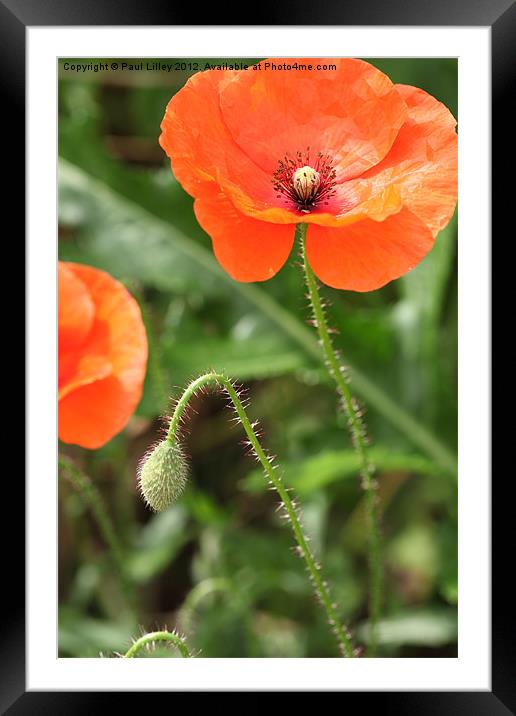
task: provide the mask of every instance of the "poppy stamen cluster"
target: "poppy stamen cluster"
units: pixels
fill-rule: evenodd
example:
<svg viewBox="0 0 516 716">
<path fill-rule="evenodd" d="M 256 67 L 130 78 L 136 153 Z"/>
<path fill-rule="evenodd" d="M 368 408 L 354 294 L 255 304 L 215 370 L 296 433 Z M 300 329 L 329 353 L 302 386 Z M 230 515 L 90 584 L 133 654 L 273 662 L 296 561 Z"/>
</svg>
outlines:
<svg viewBox="0 0 516 716">
<path fill-rule="evenodd" d="M 277 198 L 285 198 L 289 204 L 302 213 L 309 213 L 320 206 L 329 204 L 330 197 L 335 193 L 336 173 L 329 155 L 324 155 L 319 151 L 312 166 L 310 162 L 310 148 L 308 147 L 305 153 L 298 151 L 293 159 L 288 153 L 278 163 L 278 169 L 274 172 L 273 183 L 274 188 L 277 192 Z"/>
</svg>

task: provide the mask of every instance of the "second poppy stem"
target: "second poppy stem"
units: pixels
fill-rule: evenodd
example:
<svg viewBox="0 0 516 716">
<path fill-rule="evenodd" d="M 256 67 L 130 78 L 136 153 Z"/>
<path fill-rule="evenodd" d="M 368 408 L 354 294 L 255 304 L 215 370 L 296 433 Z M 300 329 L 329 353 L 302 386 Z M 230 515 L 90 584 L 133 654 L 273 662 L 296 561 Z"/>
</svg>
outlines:
<svg viewBox="0 0 516 716">
<path fill-rule="evenodd" d="M 313 313 L 314 323 L 319 335 L 320 343 L 328 370 L 335 383 L 348 418 L 353 444 L 360 461 L 360 475 L 366 498 L 369 533 L 370 612 L 369 617 L 369 656 L 375 656 L 377 645 L 377 631 L 381 607 L 382 577 L 381 552 L 378 502 L 374 475 L 375 467 L 369 459 L 364 426 L 360 413 L 360 409 L 352 393 L 347 381 L 345 370 L 333 346 L 316 279 L 307 259 L 306 246 L 307 224 L 301 223 L 299 229 L 304 274 Z"/>
<path fill-rule="evenodd" d="M 136 610 L 136 595 L 133 584 L 127 573 L 124 550 L 118 538 L 100 493 L 89 477 L 85 474 L 67 457 L 59 455 L 59 467 L 63 475 L 69 480 L 84 502 L 91 510 L 97 523 L 99 530 L 103 537 L 108 548 L 111 559 L 119 575 L 122 589 L 131 609 Z"/>
<path fill-rule="evenodd" d="M 199 389 L 214 385 L 220 387 L 226 392 L 243 427 L 255 456 L 261 464 L 265 475 L 280 497 L 282 506 L 292 529 L 297 545 L 299 555 L 303 558 L 316 593 L 326 613 L 330 624 L 335 634 L 341 652 L 344 657 L 355 657 L 350 635 L 338 616 L 337 606 L 332 600 L 327 584 L 321 575 L 320 568 L 311 551 L 304 533 L 296 507 L 280 475 L 272 464 L 272 460 L 265 452 L 235 388 L 231 380 L 223 374 L 211 372 L 198 378 L 189 385 L 177 403 L 170 422 L 166 440 L 172 443 L 176 441 L 183 414 L 189 402 Z"/>
</svg>

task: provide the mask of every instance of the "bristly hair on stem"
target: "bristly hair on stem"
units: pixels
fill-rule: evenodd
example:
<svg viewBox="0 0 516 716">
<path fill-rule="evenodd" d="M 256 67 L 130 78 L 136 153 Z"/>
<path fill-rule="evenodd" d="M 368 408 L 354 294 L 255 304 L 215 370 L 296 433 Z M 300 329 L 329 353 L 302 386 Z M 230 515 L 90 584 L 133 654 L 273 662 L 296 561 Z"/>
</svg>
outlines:
<svg viewBox="0 0 516 716">
<path fill-rule="evenodd" d="M 141 637 L 133 641 L 132 645 L 124 655 L 118 654 L 122 658 L 134 658 L 142 650 L 149 650 L 154 647 L 157 642 L 166 642 L 176 647 L 183 658 L 188 658 L 192 657 L 184 638 L 174 631 L 163 630 L 148 633 L 144 633 Z"/>
<path fill-rule="evenodd" d="M 177 495 L 176 485 L 179 479 L 182 488 L 184 477 L 182 470 L 177 476 L 176 461 L 161 458 L 151 459 L 155 450 L 178 450 L 180 437 L 179 433 L 184 413 L 194 395 L 208 387 L 222 389 L 227 395 L 236 420 L 241 423 L 248 441 L 248 448 L 262 467 L 269 484 L 273 486 L 280 498 L 280 507 L 293 532 L 299 553 L 303 558 L 316 595 L 326 613 L 329 622 L 335 635 L 342 657 L 356 657 L 350 634 L 339 618 L 336 606 L 332 600 L 326 583 L 321 576 L 321 570 L 308 545 L 308 539 L 304 534 L 297 505 L 293 501 L 274 463 L 274 458 L 265 451 L 256 432 L 256 423 L 251 423 L 241 398 L 241 392 L 229 378 L 221 373 L 209 372 L 193 381 L 189 384 L 177 402 L 171 419 L 166 437 L 143 461 L 140 468 L 140 487 L 145 499 L 156 509 L 164 509 Z M 164 484 L 161 496 L 157 492 L 160 484 Z"/>
<path fill-rule="evenodd" d="M 312 312 L 312 322 L 318 333 L 321 347 L 328 372 L 335 383 L 340 398 L 340 402 L 348 418 L 348 425 L 354 447 L 359 458 L 361 484 L 365 492 L 368 518 L 370 591 L 369 638 L 369 656 L 375 656 L 377 646 L 377 632 L 381 609 L 382 583 L 381 546 L 377 489 L 377 482 L 374 477 L 375 468 L 368 454 L 368 440 L 365 425 L 363 421 L 363 411 L 351 391 L 346 369 L 342 364 L 338 353 L 334 348 L 326 318 L 324 304 L 319 293 L 317 281 L 308 262 L 306 252 L 306 238 L 308 226 L 305 222 L 298 225 L 301 248 L 301 254 L 303 270 Z"/>
</svg>

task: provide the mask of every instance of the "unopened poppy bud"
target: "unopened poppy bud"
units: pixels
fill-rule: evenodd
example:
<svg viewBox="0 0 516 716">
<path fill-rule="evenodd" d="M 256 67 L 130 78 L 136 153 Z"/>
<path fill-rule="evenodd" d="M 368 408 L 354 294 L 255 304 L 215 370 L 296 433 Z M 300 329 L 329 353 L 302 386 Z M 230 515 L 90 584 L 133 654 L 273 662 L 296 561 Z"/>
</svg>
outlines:
<svg viewBox="0 0 516 716">
<path fill-rule="evenodd" d="M 176 442 L 165 440 L 154 447 L 142 460 L 139 470 L 139 487 L 144 499 L 150 508 L 158 512 L 165 510 L 168 506 L 177 499 L 182 492 L 186 484 L 188 476 L 188 466 L 180 445 Z"/>
<path fill-rule="evenodd" d="M 320 175 L 316 170 L 309 166 L 305 165 L 294 172 L 292 179 L 295 191 L 301 201 L 304 202 L 308 201 L 316 195 L 320 185 Z"/>
</svg>

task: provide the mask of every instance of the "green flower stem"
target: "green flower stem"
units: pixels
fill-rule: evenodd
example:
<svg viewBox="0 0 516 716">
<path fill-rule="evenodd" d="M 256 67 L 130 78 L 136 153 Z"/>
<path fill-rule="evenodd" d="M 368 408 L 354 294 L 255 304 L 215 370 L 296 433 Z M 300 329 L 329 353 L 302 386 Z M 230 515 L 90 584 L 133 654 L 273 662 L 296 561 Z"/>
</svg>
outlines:
<svg viewBox="0 0 516 716">
<path fill-rule="evenodd" d="M 125 594 L 130 604 L 134 607 L 135 603 L 135 595 L 134 586 L 128 578 L 125 566 L 124 552 L 116 534 L 100 493 L 88 476 L 81 471 L 72 461 L 63 455 L 59 455 L 59 466 L 63 474 L 71 483 L 85 503 L 91 510 L 97 523 L 100 532 L 108 548 L 112 560 L 119 574 Z"/>
<path fill-rule="evenodd" d="M 366 496 L 369 532 L 370 607 L 369 653 L 372 657 L 376 654 L 377 638 L 377 627 L 380 616 L 382 584 L 382 574 L 378 502 L 376 491 L 376 482 L 374 478 L 374 467 L 368 456 L 364 426 L 355 400 L 346 379 L 345 372 L 333 347 L 315 276 L 307 260 L 306 245 L 307 224 L 299 224 L 304 274 L 314 318 L 327 368 L 336 385 L 348 417 L 352 440 L 360 462 L 360 476 Z"/>
<path fill-rule="evenodd" d="M 208 373 L 193 381 L 184 392 L 177 404 L 169 426 L 167 440 L 175 441 L 182 416 L 191 398 L 199 389 L 211 385 L 217 385 L 226 391 L 242 424 L 250 444 L 257 458 L 262 466 L 266 476 L 279 494 L 301 555 L 304 560 L 317 595 L 327 615 L 329 622 L 333 629 L 343 656 L 348 657 L 354 657 L 353 647 L 350 636 L 338 617 L 335 605 L 332 601 L 327 587 L 320 574 L 320 567 L 316 562 L 309 547 L 298 517 L 296 509 L 279 475 L 272 465 L 270 460 L 265 453 L 234 387 L 230 379 L 222 374 L 214 373 Z"/>
<path fill-rule="evenodd" d="M 146 634 L 139 638 L 121 658 L 132 658 L 147 645 L 153 643 L 161 641 L 172 643 L 178 650 L 183 658 L 189 658 L 191 655 L 187 646 L 183 639 L 173 632 L 163 631 L 159 631 Z"/>
</svg>

